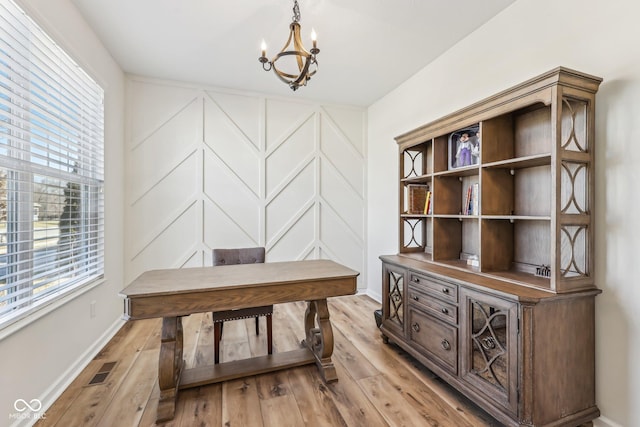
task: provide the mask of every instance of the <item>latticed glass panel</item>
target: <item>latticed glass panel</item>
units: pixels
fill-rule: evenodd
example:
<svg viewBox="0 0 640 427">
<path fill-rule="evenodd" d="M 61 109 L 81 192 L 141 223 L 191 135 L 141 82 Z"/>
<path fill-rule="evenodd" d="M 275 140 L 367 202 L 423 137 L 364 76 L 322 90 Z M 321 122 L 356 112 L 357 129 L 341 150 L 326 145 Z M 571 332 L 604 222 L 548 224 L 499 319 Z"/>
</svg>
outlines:
<svg viewBox="0 0 640 427">
<path fill-rule="evenodd" d="M 564 98 L 562 106 L 561 139 L 561 147 L 569 151 L 588 152 L 589 150 L 587 136 L 587 103 L 585 102 Z"/>
<path fill-rule="evenodd" d="M 425 231 L 426 233 L 425 224 L 424 219 L 409 218 L 404 218 L 403 224 L 404 230 L 403 236 L 404 234 L 403 248 L 421 248 L 425 246 Z"/>
<path fill-rule="evenodd" d="M 389 271 L 389 313 L 388 320 L 397 324 L 401 327 L 403 326 L 404 312 L 403 302 L 404 284 L 404 274 L 392 271 Z"/>
<path fill-rule="evenodd" d="M 477 301 L 472 301 L 471 306 L 472 326 L 471 337 L 472 354 L 471 361 L 471 372 L 504 392 L 508 387 L 508 355 L 507 350 L 508 346 L 507 337 L 507 313 L 488 304 Z"/>
<path fill-rule="evenodd" d="M 425 174 L 424 165 L 425 156 L 422 150 L 405 150 L 403 154 L 404 159 L 404 169 L 403 178 L 410 178 L 420 176 Z"/>
<path fill-rule="evenodd" d="M 589 276 L 587 255 L 588 253 L 588 231 L 587 226 L 579 225 L 564 225 L 561 229 L 561 245 L 560 272 L 563 277 L 584 277 Z"/>
<path fill-rule="evenodd" d="M 588 169 L 586 164 L 580 163 L 563 161 L 561 171 L 561 212 L 567 214 L 588 214 L 589 210 L 588 189 Z"/>
</svg>

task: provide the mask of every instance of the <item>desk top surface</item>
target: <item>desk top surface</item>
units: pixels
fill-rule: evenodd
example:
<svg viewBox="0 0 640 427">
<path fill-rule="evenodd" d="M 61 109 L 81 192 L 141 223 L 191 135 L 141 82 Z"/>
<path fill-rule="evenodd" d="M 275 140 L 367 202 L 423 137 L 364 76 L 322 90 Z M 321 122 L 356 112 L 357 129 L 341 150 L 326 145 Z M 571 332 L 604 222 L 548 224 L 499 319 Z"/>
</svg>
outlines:
<svg viewBox="0 0 640 427">
<path fill-rule="evenodd" d="M 120 295 L 130 298 L 166 295 L 205 291 L 225 290 L 250 287 L 270 286 L 280 284 L 321 281 L 344 278 L 356 278 L 359 273 L 333 261 L 327 260 L 305 260 L 303 261 L 274 262 L 206 267 L 154 270 L 143 273 L 128 286 L 121 291 Z"/>
</svg>

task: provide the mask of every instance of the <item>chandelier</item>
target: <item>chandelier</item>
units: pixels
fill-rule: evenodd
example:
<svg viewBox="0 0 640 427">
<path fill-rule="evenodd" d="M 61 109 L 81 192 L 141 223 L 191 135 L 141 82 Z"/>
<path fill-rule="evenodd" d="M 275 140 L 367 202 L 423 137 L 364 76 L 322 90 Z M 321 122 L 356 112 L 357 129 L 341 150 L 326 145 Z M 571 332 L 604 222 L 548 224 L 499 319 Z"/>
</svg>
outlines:
<svg viewBox="0 0 640 427">
<path fill-rule="evenodd" d="M 311 34 L 312 42 L 312 47 L 309 52 L 303 46 L 300 35 L 300 14 L 298 1 L 294 0 L 293 15 L 292 22 L 289 27 L 290 31 L 288 39 L 282 50 L 270 61 L 266 56 L 266 43 L 262 40 L 260 62 L 265 71 L 274 71 L 278 78 L 288 85 L 295 92 L 299 87 L 305 86 L 310 79 L 317 71 L 317 63 L 316 56 L 320 51 L 317 47 L 316 33 L 313 29 Z M 290 59 L 289 64 L 290 68 L 286 70 L 281 67 L 282 61 L 276 65 L 277 61 L 285 57 L 293 57 L 293 67 Z"/>
</svg>

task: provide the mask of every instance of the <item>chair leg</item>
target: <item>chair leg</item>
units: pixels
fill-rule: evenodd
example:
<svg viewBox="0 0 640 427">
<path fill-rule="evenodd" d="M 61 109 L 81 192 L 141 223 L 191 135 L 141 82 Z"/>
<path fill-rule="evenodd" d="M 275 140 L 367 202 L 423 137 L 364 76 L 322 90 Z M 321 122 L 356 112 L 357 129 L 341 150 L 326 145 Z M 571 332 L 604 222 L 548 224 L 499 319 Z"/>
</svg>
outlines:
<svg viewBox="0 0 640 427">
<path fill-rule="evenodd" d="M 255 319 L 255 331 L 256 335 L 259 335 L 259 316 L 256 316 Z"/>
<path fill-rule="evenodd" d="M 267 336 L 268 354 L 271 355 L 272 353 L 272 315 L 268 315 L 266 316 L 267 324 Z"/>
<path fill-rule="evenodd" d="M 219 362 L 220 344 L 222 332 L 222 328 L 223 322 L 214 322 L 214 364 L 218 364 Z"/>
</svg>

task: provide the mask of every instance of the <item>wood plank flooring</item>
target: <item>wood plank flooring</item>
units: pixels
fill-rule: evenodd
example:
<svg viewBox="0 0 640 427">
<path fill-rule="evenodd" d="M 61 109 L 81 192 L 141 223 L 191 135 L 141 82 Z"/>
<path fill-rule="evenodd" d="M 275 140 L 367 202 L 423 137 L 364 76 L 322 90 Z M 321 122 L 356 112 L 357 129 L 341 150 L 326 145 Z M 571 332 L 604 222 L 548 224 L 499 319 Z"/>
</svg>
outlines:
<svg viewBox="0 0 640 427">
<path fill-rule="evenodd" d="M 372 313 L 380 306 L 366 295 L 329 299 L 329 307 L 335 342 L 333 358 L 339 378 L 338 382 L 327 385 L 321 382 L 315 364 L 186 390 L 179 392 L 175 419 L 162 425 L 169 427 L 242 426 L 276 427 L 323 426 L 408 426 L 475 427 L 500 425 L 396 346 L 383 344 Z M 132 426 L 154 426 L 159 393 L 157 374 L 161 320 L 153 319 L 127 323 L 46 412 L 46 418 L 38 422 L 37 427 L 54 426 L 64 427 L 87 426 L 121 427 Z M 265 320 L 261 319 L 261 333 L 256 337 L 254 319 L 225 322 L 220 361 L 226 361 L 266 354 Z M 213 327 L 210 313 L 192 315 L 184 319 L 184 357 L 188 368 L 213 363 Z M 273 333 L 274 352 L 297 349 L 303 336 L 303 315 L 306 304 L 299 302 L 274 306 Z M 102 385 L 86 385 L 107 362 L 117 363 Z"/>
</svg>

